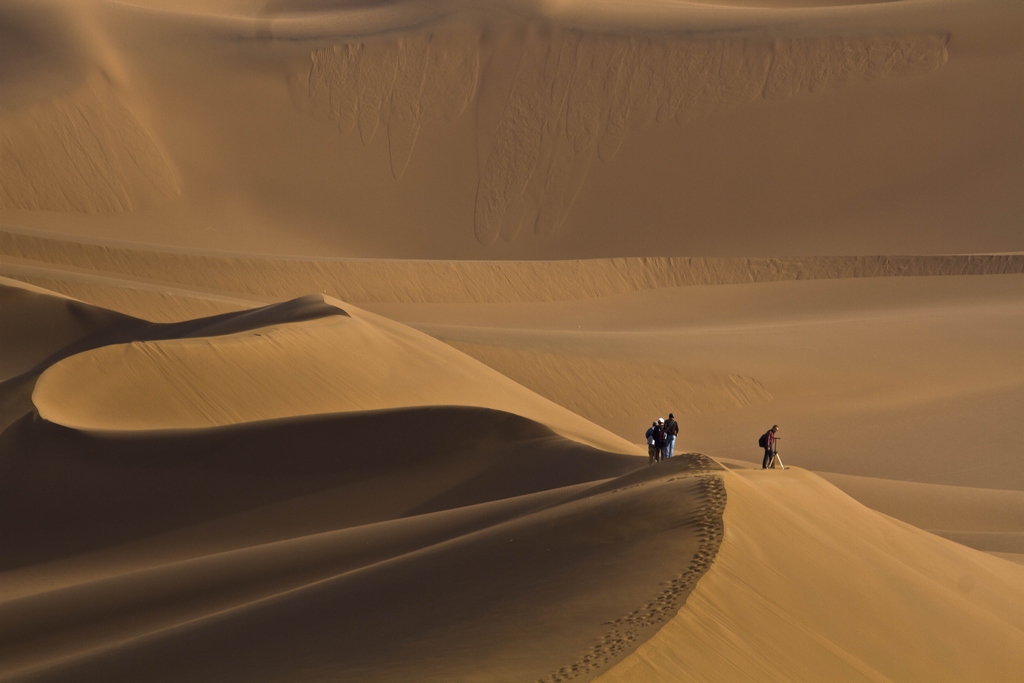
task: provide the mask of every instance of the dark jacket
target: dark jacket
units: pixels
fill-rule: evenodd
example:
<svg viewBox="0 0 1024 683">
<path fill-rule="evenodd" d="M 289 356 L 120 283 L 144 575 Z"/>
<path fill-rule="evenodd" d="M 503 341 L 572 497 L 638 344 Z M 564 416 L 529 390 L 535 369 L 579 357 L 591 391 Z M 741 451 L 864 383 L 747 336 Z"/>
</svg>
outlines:
<svg viewBox="0 0 1024 683">
<path fill-rule="evenodd" d="M 664 446 L 666 443 L 666 437 L 663 428 L 659 427 L 652 427 L 647 432 L 648 443 L 650 444 L 653 437 L 654 445 L 659 446 Z"/>
<path fill-rule="evenodd" d="M 670 418 L 665 422 L 664 429 L 667 436 L 678 436 L 679 432 L 679 426 L 676 420 L 672 418 Z"/>
</svg>

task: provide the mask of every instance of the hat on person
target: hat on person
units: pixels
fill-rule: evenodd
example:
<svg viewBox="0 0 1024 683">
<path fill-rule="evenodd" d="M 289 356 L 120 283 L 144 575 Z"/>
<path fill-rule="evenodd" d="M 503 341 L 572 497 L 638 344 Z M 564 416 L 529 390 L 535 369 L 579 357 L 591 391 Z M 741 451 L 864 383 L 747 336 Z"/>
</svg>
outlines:
<svg viewBox="0 0 1024 683">
<path fill-rule="evenodd" d="M 666 421 L 662 418 L 658 418 L 658 421 L 656 421 L 660 424 L 662 424 Z"/>
</svg>

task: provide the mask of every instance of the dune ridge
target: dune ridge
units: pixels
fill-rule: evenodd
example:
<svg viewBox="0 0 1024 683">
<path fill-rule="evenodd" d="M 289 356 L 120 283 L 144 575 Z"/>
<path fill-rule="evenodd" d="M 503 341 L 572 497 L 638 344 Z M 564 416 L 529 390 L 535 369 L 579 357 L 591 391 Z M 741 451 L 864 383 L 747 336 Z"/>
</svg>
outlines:
<svg viewBox="0 0 1024 683">
<path fill-rule="evenodd" d="M 435 404 L 484 406 L 521 414 L 553 426 L 557 431 L 611 451 L 638 452 L 633 445 L 514 382 L 485 365 L 424 334 L 376 315 L 315 295 L 249 312 L 234 313 L 170 326 L 150 326 L 145 334 L 122 334 L 54 362 L 41 372 L 33 390 L 33 405 L 44 419 L 81 430 L 167 430 L 190 429 L 306 415 Z"/>
<path fill-rule="evenodd" d="M 420 260 L 279 258 L 154 249 L 146 246 L 93 243 L 19 232 L 0 230 L 0 269 L 5 257 L 22 260 L 15 263 L 39 263 L 209 291 L 261 297 L 286 298 L 317 291 L 354 303 L 488 303 L 566 300 L 606 296 L 667 287 L 825 279 L 909 276 L 1007 274 L 1024 272 L 1024 256 L 1013 254 L 886 256 L 823 256 L 767 258 L 649 257 L 554 261 L 436 261 Z"/>
</svg>

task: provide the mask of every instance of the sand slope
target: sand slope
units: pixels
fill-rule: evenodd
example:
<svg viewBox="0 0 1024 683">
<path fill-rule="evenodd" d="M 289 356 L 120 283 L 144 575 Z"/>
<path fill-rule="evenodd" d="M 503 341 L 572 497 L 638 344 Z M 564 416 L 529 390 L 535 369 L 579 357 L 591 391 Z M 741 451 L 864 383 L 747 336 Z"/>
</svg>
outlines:
<svg viewBox="0 0 1024 683">
<path fill-rule="evenodd" d="M 791 469 L 785 472 L 734 472 L 725 477 L 729 498 L 725 519 L 726 535 L 713 567 L 688 600 L 686 609 L 600 681 L 689 681 L 724 680 L 795 681 L 962 681 L 966 680 L 1011 681 L 1018 679 L 1024 651 L 1024 584 L 1021 566 L 986 556 L 872 513 L 813 475 Z"/>
</svg>

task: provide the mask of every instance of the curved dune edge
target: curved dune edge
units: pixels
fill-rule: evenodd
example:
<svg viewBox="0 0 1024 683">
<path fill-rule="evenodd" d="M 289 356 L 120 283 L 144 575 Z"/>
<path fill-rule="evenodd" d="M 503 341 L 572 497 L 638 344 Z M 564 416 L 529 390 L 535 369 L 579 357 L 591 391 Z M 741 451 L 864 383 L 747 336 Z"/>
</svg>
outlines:
<svg viewBox="0 0 1024 683">
<path fill-rule="evenodd" d="M 160 251 L 142 245 L 87 243 L 38 234 L 25 234 L 0 230 L 0 255 L 32 262 L 209 291 L 259 297 L 278 298 L 300 296 L 316 290 L 353 303 L 487 303 L 555 301 L 606 296 L 667 287 L 869 277 L 1007 274 L 1024 273 L 1024 255 L 1008 254 L 891 256 L 826 256 L 765 258 L 641 257 L 555 261 L 449 261 L 362 259 L 309 259 L 230 255 L 211 252 Z"/>
<path fill-rule="evenodd" d="M 433 405 L 479 406 L 518 414 L 547 425 L 560 434 L 609 451 L 638 454 L 639 448 L 531 391 L 459 351 L 411 328 L 323 297 L 313 297 L 339 309 L 342 314 L 292 323 L 260 318 L 240 332 L 222 324 L 222 337 L 209 328 L 194 336 L 110 344 L 70 356 L 48 367 L 38 378 L 31 398 L 40 416 L 50 422 L 75 429 L 107 431 L 186 430 L 310 415 Z M 227 320 L 246 317 L 244 312 L 222 316 Z M 261 310 L 276 310 L 288 303 Z"/>
<path fill-rule="evenodd" d="M 1024 664 L 1024 567 L 960 546 L 864 508 L 815 475 L 799 470 L 727 472 L 723 475 L 730 499 L 724 515 L 725 537 L 714 564 L 695 589 L 686 606 L 670 623 L 598 680 L 604 683 L 734 680 L 738 673 L 757 681 L 962 681 L 966 680 L 1013 681 Z"/>
<path fill-rule="evenodd" d="M 0 277 L 0 348 L 4 349 L 0 357 L 0 382 L 29 370 L 47 357 L 70 344 L 98 331 L 121 325 L 132 319 L 107 309 L 96 307 L 43 288 L 18 281 Z"/>
</svg>

